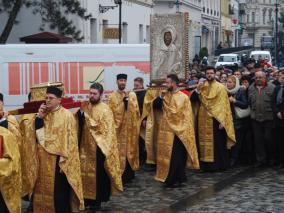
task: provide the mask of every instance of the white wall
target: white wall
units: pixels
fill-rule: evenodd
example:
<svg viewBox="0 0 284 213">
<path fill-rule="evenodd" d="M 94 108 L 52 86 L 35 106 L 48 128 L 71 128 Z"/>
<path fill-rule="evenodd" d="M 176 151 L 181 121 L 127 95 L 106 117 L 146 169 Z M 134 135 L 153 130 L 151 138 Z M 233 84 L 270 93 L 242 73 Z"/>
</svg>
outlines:
<svg viewBox="0 0 284 213">
<path fill-rule="evenodd" d="M 94 19 L 96 19 L 96 26 L 93 25 L 92 29 L 96 31 L 96 33 L 92 32 L 91 34 L 91 27 L 90 20 L 86 21 L 74 19 L 78 24 L 84 35 L 85 39 L 82 43 L 91 43 L 92 40 L 98 43 L 102 43 L 105 42 L 102 37 L 103 27 L 103 20 L 108 21 L 108 27 L 113 27 L 118 28 L 119 18 L 119 9 L 118 7 L 111 9 L 104 13 L 99 13 L 99 5 L 106 6 L 115 6 L 114 0 L 96 0 L 98 1 L 90 0 L 85 0 L 83 1 L 85 8 L 88 8 L 88 12 L 92 13 Z M 150 24 L 150 16 L 153 10 L 150 4 L 138 4 L 126 1 L 123 1 L 122 8 L 122 23 L 127 23 L 127 43 L 139 43 L 139 25 L 143 25 L 143 43 L 146 43 L 146 29 Z M 118 43 L 118 40 L 108 40 L 107 43 Z M 96 39 L 91 39 L 91 35 L 95 35 Z"/>
</svg>

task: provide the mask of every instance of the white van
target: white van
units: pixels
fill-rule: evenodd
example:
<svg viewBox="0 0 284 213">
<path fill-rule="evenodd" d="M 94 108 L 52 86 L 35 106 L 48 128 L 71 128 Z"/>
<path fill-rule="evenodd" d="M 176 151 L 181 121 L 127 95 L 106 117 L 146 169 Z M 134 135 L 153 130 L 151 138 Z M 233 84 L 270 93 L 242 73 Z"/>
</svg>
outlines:
<svg viewBox="0 0 284 213">
<path fill-rule="evenodd" d="M 269 51 L 251 51 L 250 56 L 250 58 L 254 58 L 257 61 L 265 59 L 267 59 L 269 64 L 272 65 L 272 59 L 271 55 Z"/>
<path fill-rule="evenodd" d="M 218 58 L 216 64 L 215 63 L 215 68 L 217 68 L 221 66 L 230 65 L 236 65 L 236 63 L 239 67 L 241 66 L 241 62 L 239 57 L 238 54 L 221 54 Z"/>
<path fill-rule="evenodd" d="M 0 92 L 4 94 L 5 105 L 6 109 L 12 109 L 17 108 L 27 101 L 30 87 L 36 84 L 47 82 L 64 82 L 65 95 L 74 97 L 75 100 L 80 99 L 84 99 L 87 97 L 90 84 L 95 81 L 103 84 L 105 91 L 105 95 L 117 89 L 116 80 L 117 73 L 124 73 L 128 75 L 127 90 L 133 90 L 133 78 L 140 77 L 144 78 L 144 85 L 149 84 L 150 76 L 150 46 L 147 44 L 57 44 L 34 44 L 30 45 L 22 44 L 16 45 L 0 45 Z"/>
</svg>

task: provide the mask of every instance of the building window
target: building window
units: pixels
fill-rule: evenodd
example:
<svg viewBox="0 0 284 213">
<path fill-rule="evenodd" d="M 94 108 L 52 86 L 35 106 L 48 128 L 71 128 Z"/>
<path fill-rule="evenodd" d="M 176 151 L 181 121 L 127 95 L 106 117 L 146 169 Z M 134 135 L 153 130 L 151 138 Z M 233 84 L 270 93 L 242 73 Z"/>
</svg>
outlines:
<svg viewBox="0 0 284 213">
<path fill-rule="evenodd" d="M 128 24 L 125 22 L 123 22 L 122 25 L 122 41 L 123 43 L 127 43 L 128 37 L 127 33 L 128 35 Z"/>
<path fill-rule="evenodd" d="M 213 10 L 211 8 L 211 15 L 213 15 Z"/>
<path fill-rule="evenodd" d="M 266 18 L 265 20 L 266 16 L 266 10 L 263 10 L 263 24 L 266 24 Z"/>
<path fill-rule="evenodd" d="M 219 16 L 219 10 L 217 13 L 217 16 Z"/>
<path fill-rule="evenodd" d="M 252 23 L 255 23 L 255 12 L 252 12 Z"/>
<path fill-rule="evenodd" d="M 254 38 L 254 34 L 253 33 L 249 33 L 248 36 L 249 38 L 253 39 Z"/>
<path fill-rule="evenodd" d="M 143 43 L 143 25 L 141 24 L 139 24 L 139 43 Z"/>
<path fill-rule="evenodd" d="M 207 14 L 209 14 L 209 8 L 207 8 Z"/>
<path fill-rule="evenodd" d="M 203 7 L 203 11 L 205 14 L 205 7 Z"/>
<path fill-rule="evenodd" d="M 148 24 L 146 27 L 146 43 L 150 43 L 150 27 Z"/>
<path fill-rule="evenodd" d="M 272 19 L 272 10 L 269 10 L 269 21 L 273 20 Z"/>
<path fill-rule="evenodd" d="M 102 28 L 103 28 L 102 32 L 103 36 L 102 35 L 103 39 L 103 43 L 108 43 L 108 39 L 105 39 L 104 36 L 104 31 L 108 26 L 108 20 L 102 20 L 102 24 L 103 24 Z"/>
<path fill-rule="evenodd" d="M 97 19 L 93 18 L 91 18 L 90 21 L 90 35 L 91 43 L 96 43 L 98 42 L 97 37 Z"/>
<path fill-rule="evenodd" d="M 250 21 L 250 18 L 248 13 L 247 15 L 247 23 L 251 22 Z"/>
</svg>

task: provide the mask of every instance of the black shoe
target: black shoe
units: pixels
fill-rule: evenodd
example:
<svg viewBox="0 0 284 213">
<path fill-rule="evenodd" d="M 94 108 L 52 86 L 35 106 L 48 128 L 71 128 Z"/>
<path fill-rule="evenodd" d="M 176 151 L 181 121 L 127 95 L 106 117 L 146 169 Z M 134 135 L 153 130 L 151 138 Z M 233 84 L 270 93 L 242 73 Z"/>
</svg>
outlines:
<svg viewBox="0 0 284 213">
<path fill-rule="evenodd" d="M 232 168 L 236 167 L 237 163 L 238 162 L 234 159 L 231 159 L 230 164 L 231 169 Z"/>
<path fill-rule="evenodd" d="M 276 163 L 274 160 L 270 160 L 269 162 L 269 166 L 272 167 L 273 167 L 277 164 Z"/>
<path fill-rule="evenodd" d="M 143 171 L 150 172 L 156 171 L 156 165 L 150 164 L 144 164 L 141 168 Z"/>
<path fill-rule="evenodd" d="M 254 167 L 255 168 L 265 168 L 266 166 L 266 164 L 264 163 L 259 162 L 255 164 Z"/>
<path fill-rule="evenodd" d="M 284 168 L 284 165 L 282 164 L 278 164 L 280 165 L 275 166 L 275 169 L 280 170 Z"/>
<path fill-rule="evenodd" d="M 178 188 L 178 184 L 164 184 L 164 188 Z"/>
<path fill-rule="evenodd" d="M 33 211 L 33 205 L 31 201 L 25 212 L 26 213 L 32 213 Z"/>
<path fill-rule="evenodd" d="M 101 205 L 93 205 L 89 207 L 88 212 L 89 213 L 91 213 L 101 210 Z"/>
</svg>

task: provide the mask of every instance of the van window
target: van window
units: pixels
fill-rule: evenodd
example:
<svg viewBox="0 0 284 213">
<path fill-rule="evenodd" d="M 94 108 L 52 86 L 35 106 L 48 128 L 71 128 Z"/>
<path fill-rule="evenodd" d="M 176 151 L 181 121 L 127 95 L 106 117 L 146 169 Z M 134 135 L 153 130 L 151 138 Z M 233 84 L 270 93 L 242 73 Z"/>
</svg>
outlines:
<svg viewBox="0 0 284 213">
<path fill-rule="evenodd" d="M 252 57 L 256 60 L 261 60 L 266 59 L 270 61 L 271 59 L 269 54 L 252 54 L 251 57 Z"/>
<path fill-rule="evenodd" d="M 234 56 L 220 56 L 218 60 L 218 62 L 236 62 L 236 57 Z"/>
</svg>

